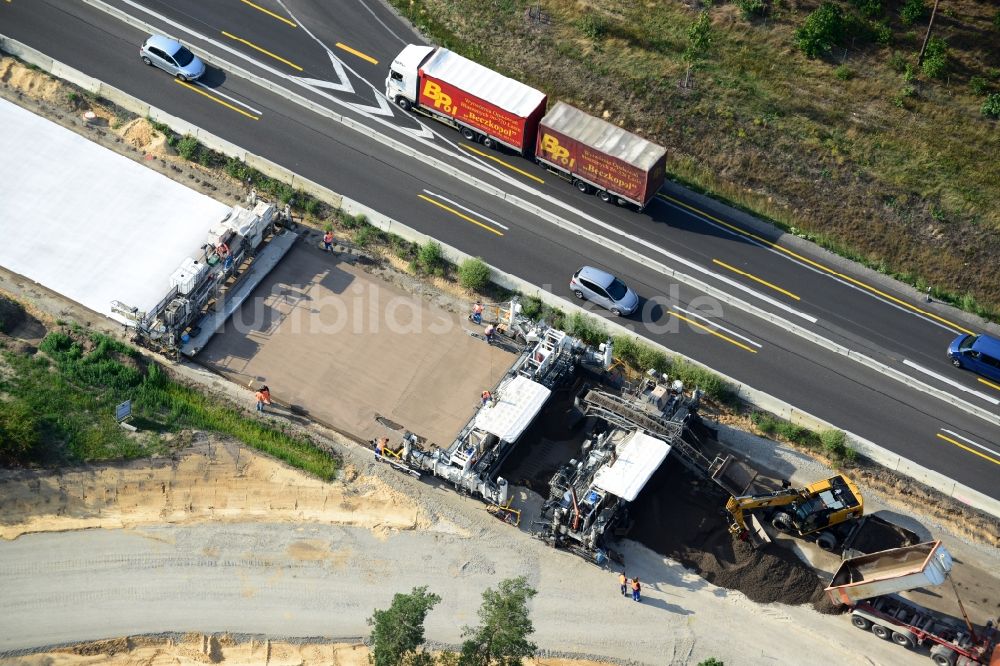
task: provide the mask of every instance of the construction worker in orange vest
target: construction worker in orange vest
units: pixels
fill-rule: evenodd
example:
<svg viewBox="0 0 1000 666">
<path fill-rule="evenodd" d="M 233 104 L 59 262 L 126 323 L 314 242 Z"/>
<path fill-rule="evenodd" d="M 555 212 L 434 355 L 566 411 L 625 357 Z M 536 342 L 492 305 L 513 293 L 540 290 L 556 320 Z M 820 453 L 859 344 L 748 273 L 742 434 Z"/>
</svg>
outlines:
<svg viewBox="0 0 1000 666">
<path fill-rule="evenodd" d="M 632 597 L 634 601 L 641 601 L 640 593 L 641 589 L 639 578 L 637 577 L 632 580 Z"/>
<path fill-rule="evenodd" d="M 323 236 L 324 250 L 328 252 L 332 252 L 332 245 L 334 238 L 332 230 L 327 230 Z"/>
<path fill-rule="evenodd" d="M 482 401 L 482 406 L 486 406 L 491 400 L 492 396 L 489 390 L 484 390 L 481 395 Z"/>
<path fill-rule="evenodd" d="M 622 596 L 627 596 L 628 579 L 624 570 L 620 574 L 619 579 L 620 585 L 620 589 Z"/>
</svg>

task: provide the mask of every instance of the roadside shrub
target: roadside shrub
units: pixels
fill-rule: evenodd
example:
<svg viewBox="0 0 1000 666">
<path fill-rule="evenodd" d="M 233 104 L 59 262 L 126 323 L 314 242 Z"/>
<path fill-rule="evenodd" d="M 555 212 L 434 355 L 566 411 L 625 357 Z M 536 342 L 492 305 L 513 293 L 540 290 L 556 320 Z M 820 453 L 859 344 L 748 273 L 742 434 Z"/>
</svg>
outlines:
<svg viewBox="0 0 1000 666">
<path fill-rule="evenodd" d="M 986 95 L 989 90 L 989 84 L 985 78 L 977 76 L 972 76 L 969 82 L 970 87 L 973 93 L 978 96 Z"/>
<path fill-rule="evenodd" d="M 762 16 L 766 12 L 767 6 L 765 0 L 733 0 L 739 9 L 744 20 L 750 20 L 758 16 Z"/>
<path fill-rule="evenodd" d="M 800 49 L 810 58 L 817 58 L 829 52 L 833 47 L 844 35 L 846 25 L 843 13 L 840 7 L 830 2 L 824 2 L 821 6 L 809 15 L 802 26 L 796 32 L 796 42 Z"/>
<path fill-rule="evenodd" d="M 197 154 L 199 147 L 199 142 L 193 135 L 186 135 L 178 141 L 176 148 L 180 156 L 186 160 L 194 160 Z"/>
<path fill-rule="evenodd" d="M 893 41 L 893 33 L 891 27 L 885 22 L 872 22 L 870 25 L 873 40 L 880 45 L 887 46 L 891 45 Z"/>
<path fill-rule="evenodd" d="M 852 4 L 856 7 L 861 15 L 867 18 L 873 19 L 881 16 L 883 11 L 882 0 L 852 0 Z"/>
<path fill-rule="evenodd" d="M 489 283 L 491 275 L 488 265 L 481 258 L 468 258 L 461 263 L 458 269 L 458 278 L 460 286 L 471 291 L 483 291 Z"/>
<path fill-rule="evenodd" d="M 1000 93 L 991 93 L 984 102 L 981 108 L 982 114 L 988 117 L 996 118 L 1000 118 Z"/>
<path fill-rule="evenodd" d="M 674 359 L 670 364 L 668 371 L 672 378 L 679 379 L 685 384 L 685 388 L 689 389 L 700 388 L 706 396 L 721 403 L 731 405 L 736 404 L 736 395 L 732 388 L 718 375 L 681 359 Z"/>
<path fill-rule="evenodd" d="M 435 241 L 429 240 L 418 248 L 416 263 L 419 269 L 429 274 L 443 274 L 445 263 L 441 245 Z"/>
<path fill-rule="evenodd" d="M 899 16 L 902 23 L 907 26 L 911 25 L 916 22 L 922 20 L 927 14 L 927 7 L 924 0 L 907 0 L 900 9 Z"/>
<path fill-rule="evenodd" d="M 24 400 L 16 398 L 8 401 L 0 401 L 0 462 L 6 465 L 28 462 L 34 456 L 41 441 L 37 416 L 35 410 Z"/>
<path fill-rule="evenodd" d="M 811 446 L 814 444 L 815 434 L 803 427 L 784 420 L 779 420 L 776 430 L 777 435 L 788 441 L 796 443 L 805 446 Z"/>
<path fill-rule="evenodd" d="M 698 663 L 698 666 L 725 666 L 724 662 L 713 657 L 712 657 Z"/>
<path fill-rule="evenodd" d="M 839 79 L 843 81 L 849 80 L 854 77 L 854 72 L 849 68 L 845 65 L 839 65 L 835 70 L 835 76 Z"/>
<path fill-rule="evenodd" d="M 379 236 L 378 230 L 374 227 L 370 225 L 366 225 L 355 230 L 353 237 L 354 244 L 360 247 L 365 247 L 371 243 L 378 240 Z"/>
<path fill-rule="evenodd" d="M 575 312 L 566 320 L 564 330 L 571 335 L 576 337 L 591 345 L 596 345 L 607 339 L 607 332 L 605 328 L 599 324 L 596 318 L 579 312 Z"/>
<path fill-rule="evenodd" d="M 535 296 L 523 296 L 520 300 L 522 308 L 522 314 L 532 320 L 538 320 L 542 310 L 542 303 L 541 299 Z"/>
<path fill-rule="evenodd" d="M 776 432 L 779 420 L 767 412 L 755 411 L 750 415 L 750 420 L 758 430 L 767 435 L 772 435 Z"/>
<path fill-rule="evenodd" d="M 847 449 L 846 440 L 846 434 L 840 430 L 832 429 L 821 432 L 819 436 L 824 452 L 832 458 L 839 460 L 843 458 Z"/>
<path fill-rule="evenodd" d="M 925 56 L 921 66 L 924 74 L 931 78 L 941 78 L 947 70 L 948 63 L 947 50 L 947 44 L 945 40 L 937 37 L 932 37 L 929 41 L 925 52 Z"/>
<path fill-rule="evenodd" d="M 317 216 L 321 203 L 317 198 L 309 197 L 304 200 L 303 209 L 305 213 L 311 216 Z"/>
<path fill-rule="evenodd" d="M 577 28 L 588 38 L 595 41 L 604 37 L 607 33 L 610 27 L 608 21 L 602 16 L 593 12 L 588 12 L 581 17 L 577 22 Z"/>
</svg>

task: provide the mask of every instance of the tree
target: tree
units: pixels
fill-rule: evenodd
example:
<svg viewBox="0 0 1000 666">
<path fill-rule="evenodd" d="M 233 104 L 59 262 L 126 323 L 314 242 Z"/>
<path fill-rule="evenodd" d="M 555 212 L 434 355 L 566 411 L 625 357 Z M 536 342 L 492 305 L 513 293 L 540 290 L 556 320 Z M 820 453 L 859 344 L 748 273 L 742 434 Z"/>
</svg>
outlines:
<svg viewBox="0 0 1000 666">
<path fill-rule="evenodd" d="M 846 28 L 843 12 L 839 6 L 830 2 L 824 2 L 821 6 L 809 15 L 802 26 L 796 32 L 796 43 L 809 58 L 816 58 L 829 52 L 835 44 L 841 40 Z"/>
<path fill-rule="evenodd" d="M 464 641 L 459 658 L 459 666 L 520 666 L 522 659 L 533 654 L 537 647 L 526 639 L 534 630 L 527 607 L 528 601 L 536 595 L 537 591 L 528 585 L 524 576 L 501 581 L 496 590 L 488 589 L 483 593 L 483 602 L 478 612 L 481 623 L 479 627 L 465 627 L 462 634 L 468 638 Z"/>
<path fill-rule="evenodd" d="M 370 660 L 376 666 L 423 666 L 434 662 L 429 655 L 416 651 L 424 642 L 424 621 L 428 612 L 441 600 L 439 595 L 427 592 L 427 586 L 416 587 L 408 594 L 399 593 L 395 595 L 389 608 L 385 610 L 375 610 L 367 622 L 373 629 L 370 637 L 372 648 Z"/>
<path fill-rule="evenodd" d="M 471 291 L 481 291 L 487 287 L 489 283 L 491 275 L 489 266 L 480 258 L 467 258 L 460 264 L 458 272 L 460 285 L 464 288 Z"/>
<path fill-rule="evenodd" d="M 689 87 L 691 70 L 703 56 L 710 46 L 712 41 L 711 22 L 708 11 L 702 11 L 693 24 L 689 27 L 687 32 L 688 44 L 683 54 L 683 58 L 687 65 L 684 83 L 685 88 Z"/>
</svg>

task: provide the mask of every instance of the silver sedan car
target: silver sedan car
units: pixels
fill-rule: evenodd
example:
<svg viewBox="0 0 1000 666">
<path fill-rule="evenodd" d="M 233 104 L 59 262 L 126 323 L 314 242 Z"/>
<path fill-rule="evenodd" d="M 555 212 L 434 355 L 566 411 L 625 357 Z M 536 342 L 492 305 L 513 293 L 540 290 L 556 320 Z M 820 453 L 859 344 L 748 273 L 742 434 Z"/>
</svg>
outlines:
<svg viewBox="0 0 1000 666">
<path fill-rule="evenodd" d="M 140 50 L 140 57 L 145 64 L 157 67 L 175 76 L 182 81 L 191 81 L 196 80 L 204 74 L 206 68 L 205 64 L 178 41 L 164 36 L 153 35 L 144 42 Z"/>
<path fill-rule="evenodd" d="M 618 278 L 608 272 L 589 266 L 584 266 L 573 275 L 570 284 L 570 288 L 578 299 L 584 299 L 592 301 L 606 308 L 615 316 L 632 314 L 638 308 L 639 302 L 638 296 Z"/>
</svg>

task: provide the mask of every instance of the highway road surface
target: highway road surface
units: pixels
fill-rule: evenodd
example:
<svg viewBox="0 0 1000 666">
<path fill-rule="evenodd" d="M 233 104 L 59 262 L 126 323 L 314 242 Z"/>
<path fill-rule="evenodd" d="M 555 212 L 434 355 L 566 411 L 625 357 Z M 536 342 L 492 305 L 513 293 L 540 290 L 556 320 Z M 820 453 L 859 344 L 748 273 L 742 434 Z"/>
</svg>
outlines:
<svg viewBox="0 0 1000 666">
<path fill-rule="evenodd" d="M 402 46 L 419 38 L 384 5 L 373 0 L 329 3 L 312 0 L 216 0 L 210 4 L 192 0 L 13 0 L 0 4 L 1 32 L 253 152 L 568 299 L 568 277 L 582 264 L 598 265 L 617 273 L 644 298 L 642 311 L 622 321 L 636 332 L 990 496 L 1000 498 L 1000 428 L 989 420 L 872 370 L 867 359 L 886 365 L 983 411 L 1000 414 L 1000 385 L 952 367 L 944 355 L 947 345 L 958 333 L 980 329 L 973 320 L 822 252 L 753 225 L 745 216 L 669 184 L 643 213 L 602 204 L 520 156 L 492 152 L 465 141 L 452 129 L 395 108 L 380 95 L 389 62 Z M 107 12 L 110 8 L 178 38 L 204 54 L 210 70 L 200 84 L 184 85 L 138 61 L 138 46 L 147 34 Z M 832 352 L 798 335 L 787 322 L 863 356 L 861 361 Z M 767 313 L 771 322 L 749 313 L 737 300 Z M 238 73 L 245 69 L 267 85 L 256 84 Z M 693 279 L 668 277 L 664 270 L 676 270 Z"/>
</svg>

